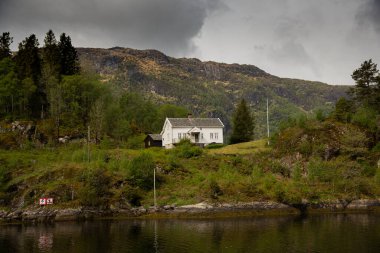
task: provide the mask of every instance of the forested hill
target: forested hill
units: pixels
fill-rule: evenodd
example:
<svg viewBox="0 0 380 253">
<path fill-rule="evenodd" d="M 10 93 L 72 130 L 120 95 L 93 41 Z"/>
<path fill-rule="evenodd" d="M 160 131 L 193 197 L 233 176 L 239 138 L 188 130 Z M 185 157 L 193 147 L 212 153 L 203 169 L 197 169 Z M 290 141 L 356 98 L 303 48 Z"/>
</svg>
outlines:
<svg viewBox="0 0 380 253">
<path fill-rule="evenodd" d="M 198 116 L 220 117 L 229 129 L 231 116 L 237 102 L 243 98 L 248 102 L 255 114 L 256 120 L 256 138 L 261 136 L 265 133 L 266 98 L 270 101 L 271 126 L 276 127 L 280 121 L 290 116 L 304 112 L 311 113 L 318 109 L 327 110 L 332 107 L 339 97 L 345 96 L 347 86 L 334 86 L 316 82 L 276 77 L 252 65 L 227 64 L 208 61 L 204 62 L 197 59 L 173 58 L 155 50 L 138 50 L 116 47 L 111 49 L 77 48 L 82 68 L 89 68 L 102 75 L 105 80 L 111 80 L 119 86 L 130 91 L 141 92 L 155 102 L 171 103 L 184 106 Z"/>
</svg>

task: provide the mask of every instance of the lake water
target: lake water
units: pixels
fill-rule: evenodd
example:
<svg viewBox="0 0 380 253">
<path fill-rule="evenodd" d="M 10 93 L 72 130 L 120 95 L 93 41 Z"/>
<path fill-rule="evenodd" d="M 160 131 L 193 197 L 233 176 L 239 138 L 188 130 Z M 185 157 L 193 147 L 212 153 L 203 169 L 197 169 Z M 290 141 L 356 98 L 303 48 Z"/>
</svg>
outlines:
<svg viewBox="0 0 380 253">
<path fill-rule="evenodd" d="M 345 214 L 340 215 L 317 215 L 305 217 L 268 217 L 190 220 L 131 220 L 76 222 L 65 222 L 52 224 L 30 225 L 0 225 L 0 253 L 35 252 L 77 253 L 118 252 L 169 252 L 173 253 L 200 252 L 271 252 L 303 252 L 307 253 L 316 252 L 325 253 L 372 252 L 376 253 L 380 252 L 380 215 L 370 214 Z"/>
</svg>

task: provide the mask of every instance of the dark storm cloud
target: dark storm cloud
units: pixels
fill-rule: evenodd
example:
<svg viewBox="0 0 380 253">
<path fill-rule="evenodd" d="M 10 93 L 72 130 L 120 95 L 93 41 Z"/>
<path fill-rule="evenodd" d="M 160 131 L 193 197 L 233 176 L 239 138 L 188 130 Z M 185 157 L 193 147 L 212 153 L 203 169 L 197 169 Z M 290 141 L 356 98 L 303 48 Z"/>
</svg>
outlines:
<svg viewBox="0 0 380 253">
<path fill-rule="evenodd" d="M 380 0 L 366 0 L 365 2 L 359 11 L 357 17 L 359 21 L 360 24 L 365 24 L 369 23 L 374 27 L 376 31 L 380 34 Z"/>
<path fill-rule="evenodd" d="M 51 28 L 57 34 L 65 32 L 71 36 L 75 46 L 92 47 L 104 47 L 120 46 L 140 49 L 151 48 L 160 50 L 172 56 L 184 56 L 224 62 L 253 64 L 272 74 L 279 76 L 323 81 L 333 84 L 352 84 L 351 73 L 363 61 L 371 58 L 380 65 L 380 53 L 378 49 L 380 38 L 380 0 L 320 0 L 316 1 L 294 0 L 128 0 L 0 0 L 0 32 L 10 31 L 15 42 L 19 42 L 32 33 L 36 33 L 42 45 L 45 33 Z"/>
<path fill-rule="evenodd" d="M 207 17 L 213 12 L 224 6 L 219 0 L 106 0 L 61 0 L 57 1 L 45 0 L 1 0 L 0 19 L 0 29 L 4 31 L 10 31 L 18 41 L 31 33 L 35 33 L 41 37 L 51 28 L 55 31 L 68 33 L 79 46 L 99 46 L 108 47 L 117 45 L 138 48 L 155 48 L 172 55 L 182 55 L 190 52 L 195 48 L 191 40 L 198 35 Z"/>
</svg>

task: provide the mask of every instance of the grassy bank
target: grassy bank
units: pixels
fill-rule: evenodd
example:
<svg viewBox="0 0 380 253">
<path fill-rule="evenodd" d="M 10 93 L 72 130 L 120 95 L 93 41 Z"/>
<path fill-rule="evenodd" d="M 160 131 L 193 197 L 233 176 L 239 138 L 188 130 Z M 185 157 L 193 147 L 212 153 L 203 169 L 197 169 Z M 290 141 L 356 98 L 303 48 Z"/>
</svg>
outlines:
<svg viewBox="0 0 380 253">
<path fill-rule="evenodd" d="M 197 203 L 204 201 L 211 203 L 229 203 L 271 200 L 295 205 L 305 200 L 312 203 L 338 199 L 348 201 L 363 198 L 376 198 L 380 196 L 380 173 L 378 168 L 363 160 L 355 160 L 342 154 L 326 161 L 317 157 L 303 141 L 291 148 L 295 150 L 300 147 L 301 151 L 287 152 L 286 146 L 282 147 L 281 139 L 279 139 L 274 149 L 267 147 L 264 140 L 210 149 L 202 149 L 185 144 L 172 150 L 154 148 L 146 150 L 139 149 L 104 148 L 100 145 L 90 147 L 90 159 L 88 160 L 86 145 L 70 144 L 58 148 L 0 151 L 0 204 L 3 209 L 36 207 L 40 197 L 54 197 L 55 206 L 64 208 L 84 206 L 97 207 L 114 207 L 149 206 L 153 205 L 153 169 L 157 170 L 157 201 L 160 206 L 172 204 L 181 205 Z M 287 133 L 280 138 L 288 138 L 293 133 Z M 296 133 L 303 139 L 300 130 Z"/>
</svg>

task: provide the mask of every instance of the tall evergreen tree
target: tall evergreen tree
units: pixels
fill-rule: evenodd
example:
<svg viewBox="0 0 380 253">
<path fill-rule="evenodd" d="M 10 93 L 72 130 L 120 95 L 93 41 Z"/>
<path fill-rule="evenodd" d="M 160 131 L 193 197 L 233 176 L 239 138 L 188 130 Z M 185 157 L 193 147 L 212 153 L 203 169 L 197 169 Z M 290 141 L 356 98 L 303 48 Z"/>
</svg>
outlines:
<svg viewBox="0 0 380 253">
<path fill-rule="evenodd" d="M 62 33 L 60 37 L 60 41 L 58 44 L 59 49 L 60 53 L 61 63 L 60 62 L 61 68 L 61 74 L 64 75 L 70 75 L 79 74 L 80 70 L 79 63 L 79 59 L 76 50 L 72 45 L 70 36 L 66 36 L 66 34 Z"/>
<path fill-rule="evenodd" d="M 15 70 L 15 65 L 13 61 L 9 58 L 5 58 L 0 61 L 0 108 L 2 114 L 14 116 L 14 111 L 16 110 L 15 106 L 19 101 L 20 90 L 18 86 L 19 82 Z"/>
<path fill-rule="evenodd" d="M 19 44 L 19 50 L 15 58 L 16 62 L 17 70 L 18 77 L 27 91 L 25 94 L 28 94 L 29 98 L 24 98 L 29 101 L 27 101 L 27 107 L 30 111 L 33 117 L 38 117 L 39 115 L 43 115 L 44 108 L 46 108 L 46 93 L 45 88 L 41 80 L 41 62 L 38 45 L 39 45 L 36 35 L 32 34 Z"/>
<path fill-rule="evenodd" d="M 360 67 L 353 72 L 352 77 L 356 83 L 355 87 L 351 88 L 350 92 L 353 96 L 354 100 L 360 105 L 363 105 L 373 107 L 378 110 L 380 110 L 380 76 L 379 71 L 377 68 L 377 64 L 373 63 L 371 59 L 363 62 Z"/>
<path fill-rule="evenodd" d="M 13 38 L 11 37 L 9 32 L 4 32 L 0 37 L 0 60 L 4 59 L 2 58 L 10 57 L 11 55 L 11 53 L 10 46 L 13 41 Z"/>
<path fill-rule="evenodd" d="M 44 76 L 47 77 L 54 77 L 58 78 L 59 76 L 61 67 L 60 64 L 61 59 L 60 58 L 60 51 L 54 34 L 52 30 L 49 30 L 46 35 L 44 41 L 44 46 L 42 50 L 43 70 L 42 71 Z"/>
<path fill-rule="evenodd" d="M 245 142 L 249 141 L 253 139 L 254 121 L 253 117 L 244 99 L 242 99 L 239 104 L 233 116 L 232 123 L 233 123 L 233 127 L 232 134 L 230 138 L 230 142 L 231 144 L 236 143 Z"/>
<path fill-rule="evenodd" d="M 18 72 L 19 78 L 22 80 L 26 78 L 30 78 L 37 84 L 41 76 L 41 61 L 38 48 L 39 44 L 36 35 L 32 34 L 19 44 L 19 50 L 16 56 L 16 61 Z"/>
<path fill-rule="evenodd" d="M 60 53 L 56 38 L 52 30 L 49 30 L 46 35 L 44 41 L 44 46 L 42 49 L 42 58 L 43 62 L 42 67 L 42 80 L 46 88 L 46 92 L 48 105 L 48 110 L 50 114 L 50 117 L 54 120 L 56 136 L 55 140 L 57 141 L 59 137 L 60 133 L 60 122 L 62 111 L 62 90 L 60 82 L 61 77 L 60 74 L 61 69 L 60 60 Z"/>
</svg>

